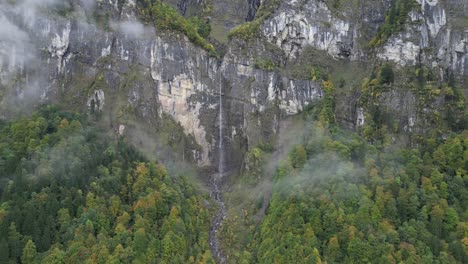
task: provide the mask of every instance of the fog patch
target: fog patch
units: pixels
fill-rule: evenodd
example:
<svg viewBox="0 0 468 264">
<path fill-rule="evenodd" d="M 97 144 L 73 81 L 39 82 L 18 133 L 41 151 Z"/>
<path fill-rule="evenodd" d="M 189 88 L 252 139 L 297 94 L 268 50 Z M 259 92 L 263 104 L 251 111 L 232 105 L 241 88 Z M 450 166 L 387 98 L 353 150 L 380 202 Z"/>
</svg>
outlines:
<svg viewBox="0 0 468 264">
<path fill-rule="evenodd" d="M 36 45 L 37 39 L 32 38 L 34 34 L 38 34 L 36 24 L 41 20 L 45 19 L 42 13 L 57 10 L 56 8 L 64 8 L 69 7 L 69 3 L 65 1 L 51 0 L 21 0 L 17 1 L 3 1 L 0 5 L 0 90 L 2 93 L 1 103 L 2 107 L 7 109 L 9 113 L 13 113 L 22 112 L 22 107 L 27 113 L 32 107 L 43 95 L 43 91 L 47 89 L 42 82 L 47 81 L 43 73 L 40 62 L 41 49 Z"/>
<path fill-rule="evenodd" d="M 140 39 L 144 37 L 146 32 L 148 32 L 149 29 L 145 27 L 142 23 L 138 22 L 139 21 L 127 20 L 129 21 L 115 22 L 116 21 L 111 22 L 111 25 L 112 29 L 128 37 L 135 39 Z"/>
<path fill-rule="evenodd" d="M 49 36 L 51 29 L 50 23 L 52 19 L 62 19 L 55 24 L 61 24 L 65 19 L 59 17 L 60 13 L 71 11 L 70 1 L 54 0 L 18 0 L 16 1 L 1 1 L 0 6 L 0 111 L 0 118 L 10 118 L 23 113 L 29 113 L 40 103 L 45 101 L 49 90 L 53 83 L 49 78 L 50 74 L 48 66 L 49 62 L 41 59 L 48 52 L 53 52 L 49 49 L 54 45 L 54 36 Z"/>
<path fill-rule="evenodd" d="M 29 38 L 28 34 L 10 21 L 0 9 L 0 80 L 3 85 L 11 81 L 11 74 L 17 70 L 22 70 L 28 62 L 32 61 L 35 57 L 34 48 Z"/>
</svg>

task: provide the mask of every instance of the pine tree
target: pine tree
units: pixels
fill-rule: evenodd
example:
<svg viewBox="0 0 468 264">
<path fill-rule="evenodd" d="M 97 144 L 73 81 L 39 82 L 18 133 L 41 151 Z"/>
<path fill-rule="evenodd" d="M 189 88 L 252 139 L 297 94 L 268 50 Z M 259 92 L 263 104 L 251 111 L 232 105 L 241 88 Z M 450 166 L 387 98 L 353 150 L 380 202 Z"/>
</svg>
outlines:
<svg viewBox="0 0 468 264">
<path fill-rule="evenodd" d="M 335 236 L 329 240 L 327 247 L 325 251 L 325 255 L 328 261 L 329 261 L 332 263 L 338 260 L 340 257 L 341 252 L 339 242 L 337 237 Z"/>
<path fill-rule="evenodd" d="M 389 63 L 385 63 L 387 64 L 384 64 L 382 68 L 381 67 L 379 82 L 381 84 L 392 84 L 394 81 L 394 73 L 392 67 Z"/>
<path fill-rule="evenodd" d="M 24 248 L 22 253 L 21 260 L 23 264 L 32 264 L 37 263 L 36 258 L 37 253 L 35 244 L 34 243 L 32 240 L 28 240 Z"/>
<path fill-rule="evenodd" d="M 301 145 L 297 145 L 291 153 L 290 155 L 291 159 L 292 166 L 295 168 L 299 168 L 303 167 L 307 160 L 307 154 L 303 146 Z"/>
<path fill-rule="evenodd" d="M 16 226 L 13 222 L 10 226 L 9 231 L 8 238 L 10 253 L 10 259 L 15 260 L 13 261 L 18 261 L 21 256 L 22 243 L 21 242 L 22 238 L 21 234 L 17 232 Z"/>
<path fill-rule="evenodd" d="M 143 256 L 146 251 L 147 247 L 147 240 L 146 233 L 144 228 L 141 228 L 137 230 L 134 235 L 134 249 L 137 255 L 141 256 L 142 254 Z"/>
</svg>

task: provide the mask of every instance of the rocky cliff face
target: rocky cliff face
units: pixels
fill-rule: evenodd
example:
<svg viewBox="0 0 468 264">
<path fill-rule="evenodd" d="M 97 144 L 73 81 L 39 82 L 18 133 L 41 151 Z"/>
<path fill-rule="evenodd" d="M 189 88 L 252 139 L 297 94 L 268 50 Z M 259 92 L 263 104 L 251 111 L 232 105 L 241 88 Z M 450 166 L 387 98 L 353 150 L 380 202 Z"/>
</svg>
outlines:
<svg viewBox="0 0 468 264">
<path fill-rule="evenodd" d="M 76 14 L 70 18 L 57 15 L 38 15 L 27 22 L 25 16 L 16 21 L 14 12 L 20 13 L 24 9 L 6 6 L 2 17 L 14 26 L 25 37 L 21 51 L 32 51 L 30 58 L 25 56 L 19 60 L 12 56 L 5 56 L 2 65 L 4 91 L 10 95 L 4 97 L 4 106 L 12 107 L 12 98 L 22 101 L 25 88 L 31 87 L 30 101 L 40 102 L 49 100 L 89 111 L 100 111 L 111 116 L 109 121 L 114 125 L 125 123 L 127 109 L 150 124 L 154 124 L 166 113 L 183 127 L 185 133 L 192 136 L 201 148 L 192 152 L 193 159 L 203 166 L 209 166 L 216 158 L 218 136 L 219 88 L 221 84 L 225 103 L 226 120 L 223 126 L 228 152 L 241 153 L 247 148 L 249 139 L 248 131 L 252 131 L 252 143 L 272 135 L 277 128 L 280 111 L 290 114 L 296 113 L 313 100 L 320 98 L 321 94 L 319 86 L 309 81 L 284 79 L 277 73 L 254 69 L 252 61 L 236 54 L 234 50 L 230 50 L 223 61 L 208 56 L 207 52 L 193 45 L 183 36 L 175 36 L 138 23 L 132 12 L 134 3 L 128 2 L 123 5 L 113 1 L 97 6 L 113 19 L 112 30 L 106 30 L 93 23 L 85 23 L 88 12 L 83 3 L 75 3 Z M 16 54 L 16 45 L 5 45 L 2 50 L 7 54 Z M 243 157 L 239 154 L 230 158 L 233 167 L 239 165 Z M 13 76 L 21 76 L 18 81 L 12 82 Z"/>
<path fill-rule="evenodd" d="M 449 68 L 461 78 L 468 76 L 468 34 L 465 13 L 452 15 L 452 10 L 466 9 L 467 0 L 438 1 L 419 0 L 421 9 L 410 13 L 411 22 L 404 31 L 393 36 L 381 47 L 371 51 L 366 46 L 367 40 L 375 33 L 382 22 L 390 1 L 352 1 L 337 9 L 330 8 L 323 0 L 304 1 L 286 0 L 261 26 L 261 36 L 250 43 L 234 40 L 228 42 L 226 54 L 220 59 L 212 57 L 205 51 L 195 46 L 184 36 L 162 31 L 138 22 L 135 0 L 90 1 L 76 0 L 61 5 L 51 0 L 45 2 L 53 8 L 46 12 L 43 1 L 28 0 L 14 6 L 7 3 L 0 5 L 0 21 L 4 26 L 0 28 L 0 72 L 3 117 L 7 118 L 14 106 L 22 107 L 47 101 L 57 102 L 69 107 L 100 113 L 112 127 L 121 129 L 137 119 L 157 131 L 160 120 L 169 117 L 178 122 L 186 134 L 200 146 L 184 146 L 183 155 L 204 167 L 217 163 L 217 142 L 219 138 L 219 89 L 221 85 L 224 116 L 222 127 L 230 169 L 237 168 L 242 162 L 242 154 L 249 146 L 275 138 L 280 118 L 301 112 L 306 106 L 322 97 L 320 83 L 309 80 L 296 79 L 282 71 L 269 71 L 255 68 L 255 61 L 260 55 L 287 64 L 301 58 L 304 49 L 311 47 L 329 53 L 331 61 L 362 61 L 371 58 L 393 61 L 401 66 L 412 65 L 420 61 L 440 71 L 442 76 Z M 238 17 L 230 20 L 229 28 L 253 18 L 260 1 L 238 2 L 242 7 L 220 3 L 211 3 L 234 14 Z M 365 122 L 362 111 L 349 101 L 354 125 L 361 125 Z M 200 5 L 202 1 L 180 1 L 175 3 L 184 15 L 188 7 Z M 393 103 L 394 108 L 410 109 L 407 102 L 402 106 Z"/>
<path fill-rule="evenodd" d="M 467 67 L 468 27 L 467 18 L 468 1 L 464 0 L 441 1 L 435 0 L 417 0 L 414 7 L 408 14 L 408 20 L 402 31 L 397 31 L 380 46 L 371 47 L 369 43 L 381 25 L 385 23 L 387 13 L 394 1 L 300 1 L 292 0 L 282 2 L 269 19 L 262 24 L 261 30 L 267 41 L 279 47 L 291 62 L 300 59 L 305 49 L 311 47 L 325 52 L 338 63 L 359 62 L 391 62 L 404 71 L 410 66 L 425 65 L 437 74 L 439 80 L 447 80 L 450 74 L 455 74 L 464 88 L 468 76 Z M 423 131 L 427 125 L 423 120 L 437 112 L 443 105 L 444 101 L 438 100 L 430 107 L 421 105 L 419 99 L 410 90 L 397 90 L 385 91 L 380 99 L 380 104 L 396 117 L 400 127 L 406 132 Z M 362 126 L 366 123 L 365 116 L 366 109 L 359 105 L 356 94 L 349 94 L 343 99 L 348 101 L 341 105 L 340 111 L 353 114 L 338 114 L 348 127 Z"/>
<path fill-rule="evenodd" d="M 468 5 L 467 1 L 449 1 L 444 4 L 437 0 L 417 0 L 421 9 L 417 11 L 413 11 L 409 14 L 411 19 L 410 23 L 403 32 L 392 37 L 383 47 L 378 54 L 379 58 L 393 61 L 401 65 L 413 65 L 419 61 L 423 62 L 441 70 L 450 69 L 460 75 L 468 76 L 468 54 L 467 50 L 468 36 L 468 28 L 464 27 L 457 27 L 457 17 L 450 17 L 450 11 L 462 4 L 465 11 Z"/>
<path fill-rule="evenodd" d="M 403 32 L 394 35 L 381 47 L 374 51 L 367 50 L 368 42 L 385 19 L 386 10 L 389 8 L 391 1 L 352 1 L 343 4 L 337 9 L 330 8 L 327 3 L 332 1 L 284 1 L 270 19 L 263 24 L 262 30 L 267 39 L 282 49 L 289 58 L 294 58 L 300 55 L 303 48 L 309 46 L 325 51 L 335 58 L 347 58 L 351 60 L 364 60 L 368 58 L 371 52 L 376 52 L 378 58 L 392 61 L 402 66 L 413 65 L 422 60 L 434 67 L 445 69 L 449 68 L 461 75 L 468 75 L 467 68 L 467 55 L 468 29 L 462 21 L 467 19 L 466 13 L 459 15 L 449 16 L 457 10 L 466 10 L 468 5 L 466 0 L 457 0 L 443 2 L 436 0 L 417 0 L 419 7 L 409 13 L 410 21 Z"/>
</svg>

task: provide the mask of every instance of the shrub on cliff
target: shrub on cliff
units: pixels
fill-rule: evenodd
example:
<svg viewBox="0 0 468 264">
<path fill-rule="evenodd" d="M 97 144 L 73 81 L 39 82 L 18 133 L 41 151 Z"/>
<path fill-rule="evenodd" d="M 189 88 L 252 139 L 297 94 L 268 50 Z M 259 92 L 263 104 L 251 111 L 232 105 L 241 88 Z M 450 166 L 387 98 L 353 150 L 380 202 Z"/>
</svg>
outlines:
<svg viewBox="0 0 468 264">
<path fill-rule="evenodd" d="M 140 8 L 140 12 L 144 19 L 153 23 L 158 29 L 179 32 L 187 36 L 190 41 L 196 45 L 208 51 L 210 56 L 217 56 L 214 46 L 205 39 L 210 34 L 211 28 L 209 24 L 196 17 L 189 20 L 182 16 L 173 8 L 159 0 L 153 1 L 147 0 L 143 1 L 139 0 Z"/>
<path fill-rule="evenodd" d="M 403 30 L 406 23 L 408 19 L 408 14 L 418 6 L 418 3 L 414 0 L 396 0 L 388 11 L 385 17 L 385 21 L 380 27 L 377 33 L 370 43 L 370 46 L 375 47 L 383 45 L 394 33 L 398 32 Z"/>
</svg>

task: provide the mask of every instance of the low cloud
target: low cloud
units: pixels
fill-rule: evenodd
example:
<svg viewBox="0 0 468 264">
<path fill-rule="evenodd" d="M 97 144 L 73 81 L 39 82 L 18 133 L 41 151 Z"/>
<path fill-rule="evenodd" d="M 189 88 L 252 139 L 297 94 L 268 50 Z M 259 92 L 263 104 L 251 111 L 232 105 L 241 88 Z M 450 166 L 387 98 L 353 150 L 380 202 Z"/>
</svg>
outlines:
<svg viewBox="0 0 468 264">
<path fill-rule="evenodd" d="M 111 23 L 111 27 L 116 31 L 126 36 L 134 39 L 138 39 L 144 37 L 148 29 L 141 23 L 137 21 L 133 21 L 129 20 L 130 21 L 117 22 L 113 22 Z"/>
<path fill-rule="evenodd" d="M 38 100 L 46 88 L 41 84 L 45 79 L 44 74 L 39 73 L 42 70 L 39 58 L 41 53 L 40 48 L 36 45 L 37 40 L 32 36 L 39 33 L 35 27 L 39 19 L 43 19 L 42 12 L 46 12 L 57 7 L 68 5 L 68 1 L 48 0 L 19 0 L 15 1 L 2 1 L 0 4 L 0 94 L 3 96 L 0 99 L 0 118 L 10 118 L 22 113 L 26 113 L 32 110 L 32 106 L 37 104 Z"/>
<path fill-rule="evenodd" d="M 34 48 L 27 33 L 11 22 L 0 9 L 0 79 L 4 85 L 9 81 L 11 77 L 10 74 L 19 69 L 24 68 L 25 64 L 35 58 Z"/>
</svg>

